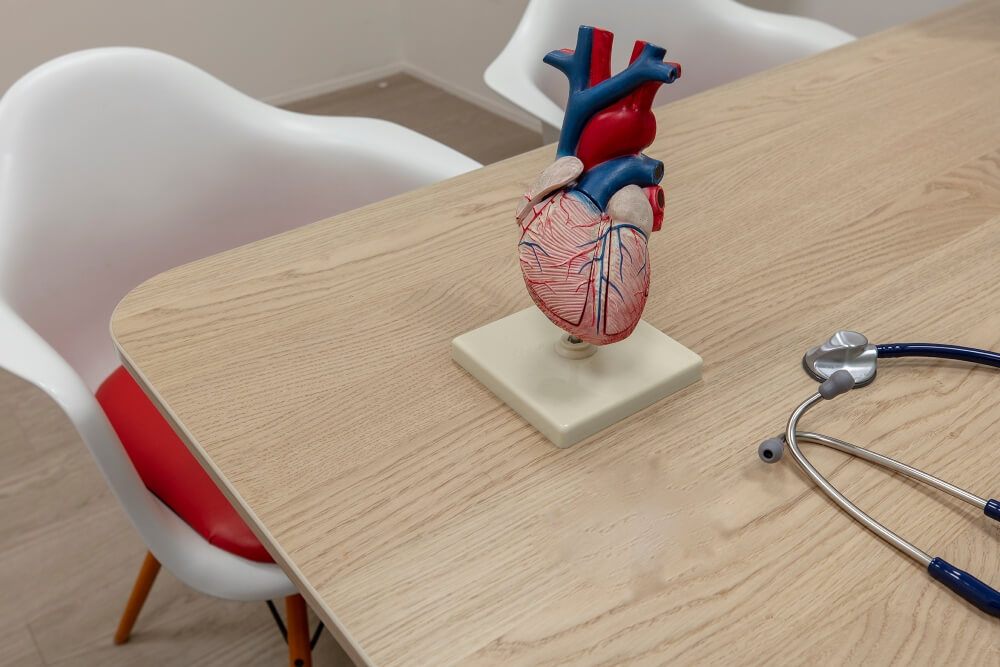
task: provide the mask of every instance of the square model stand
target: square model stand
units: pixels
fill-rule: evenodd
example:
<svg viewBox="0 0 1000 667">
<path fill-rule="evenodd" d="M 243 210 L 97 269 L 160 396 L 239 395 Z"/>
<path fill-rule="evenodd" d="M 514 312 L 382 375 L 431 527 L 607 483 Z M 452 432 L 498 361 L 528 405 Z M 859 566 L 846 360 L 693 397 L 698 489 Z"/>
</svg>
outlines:
<svg viewBox="0 0 1000 667">
<path fill-rule="evenodd" d="M 644 321 L 640 321 L 633 333 L 624 341 L 596 348 L 591 357 L 573 359 L 563 356 L 556 350 L 564 333 L 534 306 L 457 337 L 452 341 L 452 358 L 560 448 L 568 447 L 681 389 L 701 379 L 702 358 Z"/>
</svg>

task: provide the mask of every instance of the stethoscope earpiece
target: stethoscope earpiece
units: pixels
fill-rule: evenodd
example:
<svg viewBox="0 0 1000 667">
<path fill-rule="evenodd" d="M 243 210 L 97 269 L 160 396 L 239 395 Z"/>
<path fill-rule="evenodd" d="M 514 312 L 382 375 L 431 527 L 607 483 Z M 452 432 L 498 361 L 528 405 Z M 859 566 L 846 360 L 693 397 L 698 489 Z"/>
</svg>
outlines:
<svg viewBox="0 0 1000 667">
<path fill-rule="evenodd" d="M 785 445 L 783 436 L 776 436 L 763 441 L 758 448 L 758 454 L 761 460 L 768 464 L 775 463 L 781 459 L 784 453 Z"/>
<path fill-rule="evenodd" d="M 829 378 L 822 382 L 818 388 L 818 392 L 822 398 L 830 400 L 849 391 L 857 386 L 854 376 L 847 370 L 841 369 L 832 373 Z"/>
</svg>

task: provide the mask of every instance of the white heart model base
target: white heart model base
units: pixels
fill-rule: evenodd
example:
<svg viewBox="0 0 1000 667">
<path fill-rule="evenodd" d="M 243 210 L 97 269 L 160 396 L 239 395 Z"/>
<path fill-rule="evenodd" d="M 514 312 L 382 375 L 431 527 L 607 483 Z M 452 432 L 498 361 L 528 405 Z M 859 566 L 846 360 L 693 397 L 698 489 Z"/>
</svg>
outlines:
<svg viewBox="0 0 1000 667">
<path fill-rule="evenodd" d="M 452 340 L 452 358 L 560 448 L 568 447 L 701 379 L 702 358 L 644 321 L 640 321 L 634 332 L 626 340 L 597 348 L 594 353 L 576 358 L 558 351 L 564 332 L 534 306 L 459 336 Z"/>
</svg>

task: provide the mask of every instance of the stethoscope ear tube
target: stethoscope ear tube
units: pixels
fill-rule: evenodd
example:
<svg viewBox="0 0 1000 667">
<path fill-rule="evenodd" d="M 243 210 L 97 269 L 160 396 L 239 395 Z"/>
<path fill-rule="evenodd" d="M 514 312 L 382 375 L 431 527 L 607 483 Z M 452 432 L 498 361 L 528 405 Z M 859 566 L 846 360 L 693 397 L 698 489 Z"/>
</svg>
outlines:
<svg viewBox="0 0 1000 667">
<path fill-rule="evenodd" d="M 930 575 L 975 606 L 983 611 L 992 615 L 1000 617 L 1000 593 L 972 575 L 952 565 L 936 556 L 928 565 L 927 569 Z"/>
</svg>

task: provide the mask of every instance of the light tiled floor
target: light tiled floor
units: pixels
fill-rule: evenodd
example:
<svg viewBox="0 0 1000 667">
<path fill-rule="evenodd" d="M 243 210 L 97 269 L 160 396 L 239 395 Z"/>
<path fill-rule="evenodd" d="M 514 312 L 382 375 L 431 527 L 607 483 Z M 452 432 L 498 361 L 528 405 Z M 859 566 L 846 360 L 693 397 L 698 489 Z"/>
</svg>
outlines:
<svg viewBox="0 0 1000 667">
<path fill-rule="evenodd" d="M 40 390 L 0 370 L 0 665 L 98 666 L 133 665 L 287 665 L 287 651 L 264 603 L 232 603 L 208 597 L 186 587 L 165 571 L 161 571 L 127 645 L 113 646 L 111 638 L 146 549 L 113 497 L 68 419 Z M 398 76 L 290 106 L 304 112 L 381 117 L 404 124 L 435 138 L 484 163 L 502 159 L 540 145 L 540 136 L 408 76 Z M 314 665 L 351 664 L 329 634 L 322 636 L 314 654 Z"/>
</svg>

